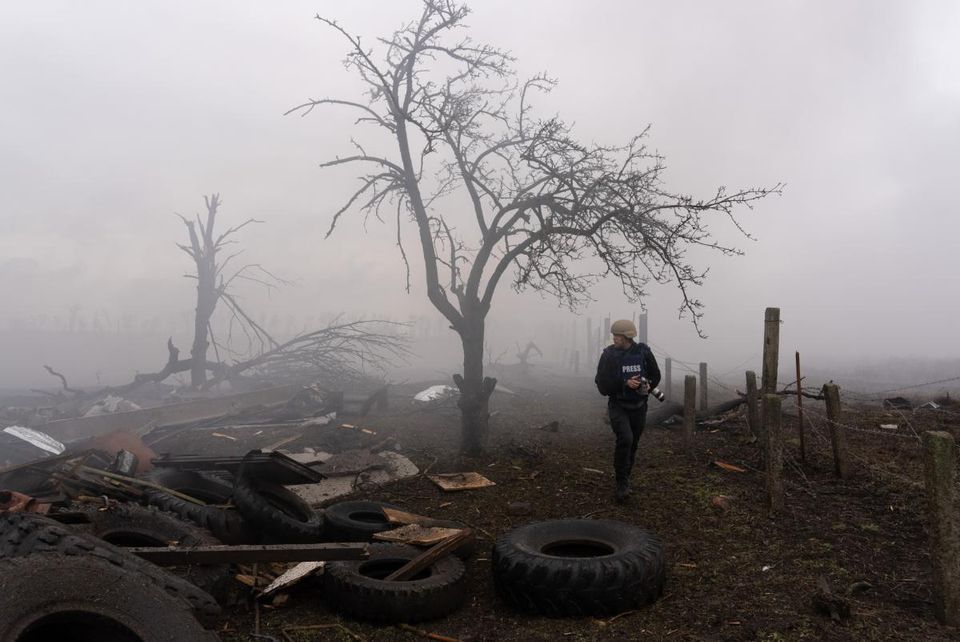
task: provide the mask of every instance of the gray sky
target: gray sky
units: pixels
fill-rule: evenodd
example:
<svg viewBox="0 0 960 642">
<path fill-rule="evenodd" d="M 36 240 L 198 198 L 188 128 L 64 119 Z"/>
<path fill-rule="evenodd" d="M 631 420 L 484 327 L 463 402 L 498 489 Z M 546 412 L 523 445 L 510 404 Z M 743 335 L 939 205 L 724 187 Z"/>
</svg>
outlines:
<svg viewBox="0 0 960 642">
<path fill-rule="evenodd" d="M 712 272 L 699 294 L 706 306 L 704 342 L 675 313 L 681 301 L 671 288 L 650 289 L 651 340 L 681 359 L 733 366 L 760 351 L 764 306 L 782 308 L 782 345 L 823 360 L 888 355 L 956 358 L 960 230 L 953 191 L 960 160 L 960 5 L 950 0 L 919 2 L 692 2 L 480 0 L 472 3 L 472 36 L 514 52 L 521 76 L 546 70 L 561 82 L 539 109 L 574 122 L 582 139 L 618 144 L 651 122 L 650 145 L 667 156 L 669 187 L 705 196 L 717 185 L 744 187 L 787 182 L 786 192 L 742 213 L 741 221 L 756 239 L 738 241 L 747 255 L 733 259 L 704 256 Z M 345 312 L 405 316 L 431 313 L 419 278 L 407 296 L 392 229 L 350 218 L 329 240 L 322 239 L 332 213 L 351 192 L 353 169 L 320 170 L 317 163 L 350 150 L 351 115 L 341 110 L 316 111 L 306 118 L 281 114 L 308 97 L 359 98 L 361 87 L 341 66 L 346 44 L 312 18 L 318 11 L 371 40 L 420 13 L 415 0 L 136 3 L 91 0 L 0 4 L 0 175 L 2 182 L 0 253 L 1 329 L 69 316 L 71 308 L 88 318 L 181 318 L 192 309 L 191 283 L 178 277 L 190 267 L 173 242 L 183 240 L 183 226 L 173 213 L 200 212 L 203 193 L 222 193 L 224 222 L 256 217 L 266 222 L 242 235 L 249 258 L 300 284 L 270 296 L 249 292 L 250 306 L 299 319 Z M 503 288 L 492 315 L 495 328 L 517 325 L 517 339 L 524 342 L 542 319 L 569 325 L 571 316 L 534 293 L 518 299 Z M 596 288 L 597 301 L 584 315 L 631 316 L 614 283 Z M 25 375 L 6 370 L 0 385 L 13 385 Z M 713 228 L 723 240 L 735 238 L 728 224 Z"/>
</svg>

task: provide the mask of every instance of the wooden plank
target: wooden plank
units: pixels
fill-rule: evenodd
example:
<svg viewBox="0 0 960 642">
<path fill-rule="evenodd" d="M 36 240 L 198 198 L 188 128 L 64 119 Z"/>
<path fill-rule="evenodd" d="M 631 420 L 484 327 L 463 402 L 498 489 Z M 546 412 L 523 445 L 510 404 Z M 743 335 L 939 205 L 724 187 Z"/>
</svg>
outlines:
<svg viewBox="0 0 960 642">
<path fill-rule="evenodd" d="M 367 543 L 324 543 L 312 544 L 212 546 L 201 546 L 188 548 L 166 547 L 135 547 L 124 549 L 128 552 L 161 566 L 168 566 L 198 564 L 245 563 L 258 562 L 283 562 L 359 560 L 368 558 Z"/>
<path fill-rule="evenodd" d="M 386 581 L 405 581 L 411 578 L 424 569 L 432 565 L 435 561 L 452 553 L 462 545 L 472 533 L 471 529 L 464 529 L 455 535 L 428 549 L 385 578 Z"/>
</svg>

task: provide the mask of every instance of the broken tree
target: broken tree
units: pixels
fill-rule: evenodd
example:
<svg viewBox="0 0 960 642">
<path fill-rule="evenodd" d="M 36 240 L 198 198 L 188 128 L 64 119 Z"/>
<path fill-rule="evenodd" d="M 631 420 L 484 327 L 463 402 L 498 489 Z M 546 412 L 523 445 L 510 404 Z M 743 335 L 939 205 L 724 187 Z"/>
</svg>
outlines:
<svg viewBox="0 0 960 642">
<path fill-rule="evenodd" d="M 403 220 L 412 221 L 423 262 L 427 296 L 461 338 L 464 372 L 453 377 L 461 393 L 462 450 L 473 455 L 480 451 L 489 420 L 488 403 L 496 382 L 483 374 L 484 329 L 497 287 L 508 276 L 515 290 L 532 289 L 554 296 L 571 307 L 588 299 L 590 288 L 600 275 L 616 276 L 630 300 L 643 298 L 648 281 L 674 284 L 681 292 L 680 312 L 699 322 L 701 305 L 689 289 L 702 283 L 705 273 L 688 262 L 684 252 L 696 245 L 728 255 L 740 252 L 711 238 L 704 215 L 717 214 L 733 219 L 733 210 L 780 190 L 780 186 L 728 192 L 722 188 L 703 200 L 664 190 L 662 157 L 644 147 L 645 131 L 623 145 L 584 144 L 573 137 L 571 126 L 558 118 L 535 118 L 531 104 L 534 94 L 550 91 L 555 82 L 543 74 L 518 83 L 509 54 L 461 36 L 469 9 L 451 0 L 424 0 L 422 15 L 373 47 L 328 18 L 316 17 L 348 41 L 349 52 L 344 63 L 368 85 L 367 102 L 337 98 L 313 99 L 289 111 L 305 114 L 320 105 L 344 106 L 357 112 L 359 125 L 371 125 L 390 136 L 396 145 L 394 154 L 373 153 L 356 143 L 356 152 L 325 163 L 326 167 L 350 164 L 371 168 L 347 203 L 334 214 L 328 235 L 351 206 L 383 219 L 389 208 L 397 227 L 397 240 L 410 288 L 410 267 L 402 236 Z M 459 217 L 454 195 L 465 195 L 469 216 Z"/>
</svg>

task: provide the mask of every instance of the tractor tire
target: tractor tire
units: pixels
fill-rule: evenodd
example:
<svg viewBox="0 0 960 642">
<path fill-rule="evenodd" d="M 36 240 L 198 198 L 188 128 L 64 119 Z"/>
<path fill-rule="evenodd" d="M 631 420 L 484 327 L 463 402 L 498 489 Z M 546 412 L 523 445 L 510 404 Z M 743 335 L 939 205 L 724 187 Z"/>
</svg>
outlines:
<svg viewBox="0 0 960 642">
<path fill-rule="evenodd" d="M 38 553 L 24 557 L 0 559 L 0 577 L 4 578 L 4 590 L 0 592 L 0 642 L 43 642 L 51 640 L 70 640 L 74 642 L 214 642 L 219 639 L 214 633 L 204 630 L 183 603 L 165 592 L 148 577 L 138 571 L 121 567 L 94 555 L 72 556 L 50 553 Z"/>
<path fill-rule="evenodd" d="M 141 575 L 192 611 L 195 616 L 205 623 L 210 622 L 221 612 L 218 604 L 209 594 L 190 583 L 165 571 L 161 568 L 126 552 L 98 538 L 74 532 L 53 520 L 36 515 L 21 513 L 0 513 L 0 558 L 14 558 L 37 554 L 55 554 L 69 558 L 92 557 L 106 562 L 122 570 Z M 86 578 L 82 578 L 77 581 L 83 583 Z"/>
<path fill-rule="evenodd" d="M 621 613 L 653 602 L 661 596 L 665 580 L 664 550 L 661 542 L 649 532 L 630 524 L 609 520 L 563 519 L 531 523 L 500 536 L 495 543 L 492 558 L 494 585 L 505 602 L 517 609 L 549 616 L 600 616 Z"/>
<path fill-rule="evenodd" d="M 368 547 L 369 559 L 360 561 L 336 561 L 327 563 L 324 574 L 324 590 L 327 600 L 335 610 L 355 619 L 386 623 L 425 621 L 445 616 L 460 607 L 466 598 L 465 569 L 463 562 L 454 556 L 447 556 L 436 561 L 419 575 L 408 581 L 384 581 L 385 577 L 419 555 L 421 551 L 414 547 L 400 544 L 372 544 Z"/>
<path fill-rule="evenodd" d="M 260 539 L 259 534 L 243 518 L 235 509 L 224 506 L 232 501 L 233 485 L 212 475 L 194 471 L 186 471 L 167 468 L 158 468 L 147 475 L 148 479 L 162 486 L 205 502 L 205 505 L 196 504 L 162 491 L 147 488 L 145 492 L 146 503 L 172 513 L 209 531 L 224 544 L 234 545 L 259 543 Z"/>
<path fill-rule="evenodd" d="M 133 504 L 122 504 L 106 510 L 100 510 L 83 507 L 82 511 L 87 514 L 90 525 L 89 533 L 119 548 L 151 546 L 164 547 L 173 543 L 182 548 L 221 545 L 220 541 L 209 532 L 170 513 L 161 511 L 154 507 L 144 507 Z M 223 603 L 232 584 L 232 576 L 228 564 L 214 565 L 196 565 L 165 567 L 166 570 L 188 581 L 214 597 L 219 603 Z"/>
<path fill-rule="evenodd" d="M 235 482 L 233 498 L 238 510 L 245 520 L 259 529 L 273 541 L 277 543 L 309 543 L 321 541 L 322 520 L 319 514 L 299 496 L 282 485 L 269 480 L 253 478 L 241 475 Z"/>
</svg>

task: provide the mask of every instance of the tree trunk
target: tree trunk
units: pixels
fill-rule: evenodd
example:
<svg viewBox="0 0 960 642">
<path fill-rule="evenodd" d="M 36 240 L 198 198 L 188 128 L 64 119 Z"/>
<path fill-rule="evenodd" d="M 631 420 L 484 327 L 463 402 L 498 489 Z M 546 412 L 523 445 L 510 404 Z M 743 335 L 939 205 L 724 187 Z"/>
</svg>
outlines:
<svg viewBox="0 0 960 642">
<path fill-rule="evenodd" d="M 204 264 L 198 263 L 197 305 L 195 315 L 195 333 L 191 351 L 191 387 L 200 388 L 206 381 L 207 360 L 206 356 L 209 345 L 208 336 L 209 323 L 216 306 L 217 298 L 212 273 Z"/>
<path fill-rule="evenodd" d="M 496 379 L 483 376 L 483 355 L 485 318 L 475 319 L 465 318 L 463 328 L 459 330 L 463 347 L 464 361 L 464 375 L 454 375 L 454 380 L 460 391 L 460 398 L 458 404 L 461 410 L 461 453 L 473 456 L 481 454 L 487 432 L 489 420 L 489 399 L 496 385 Z"/>
</svg>

